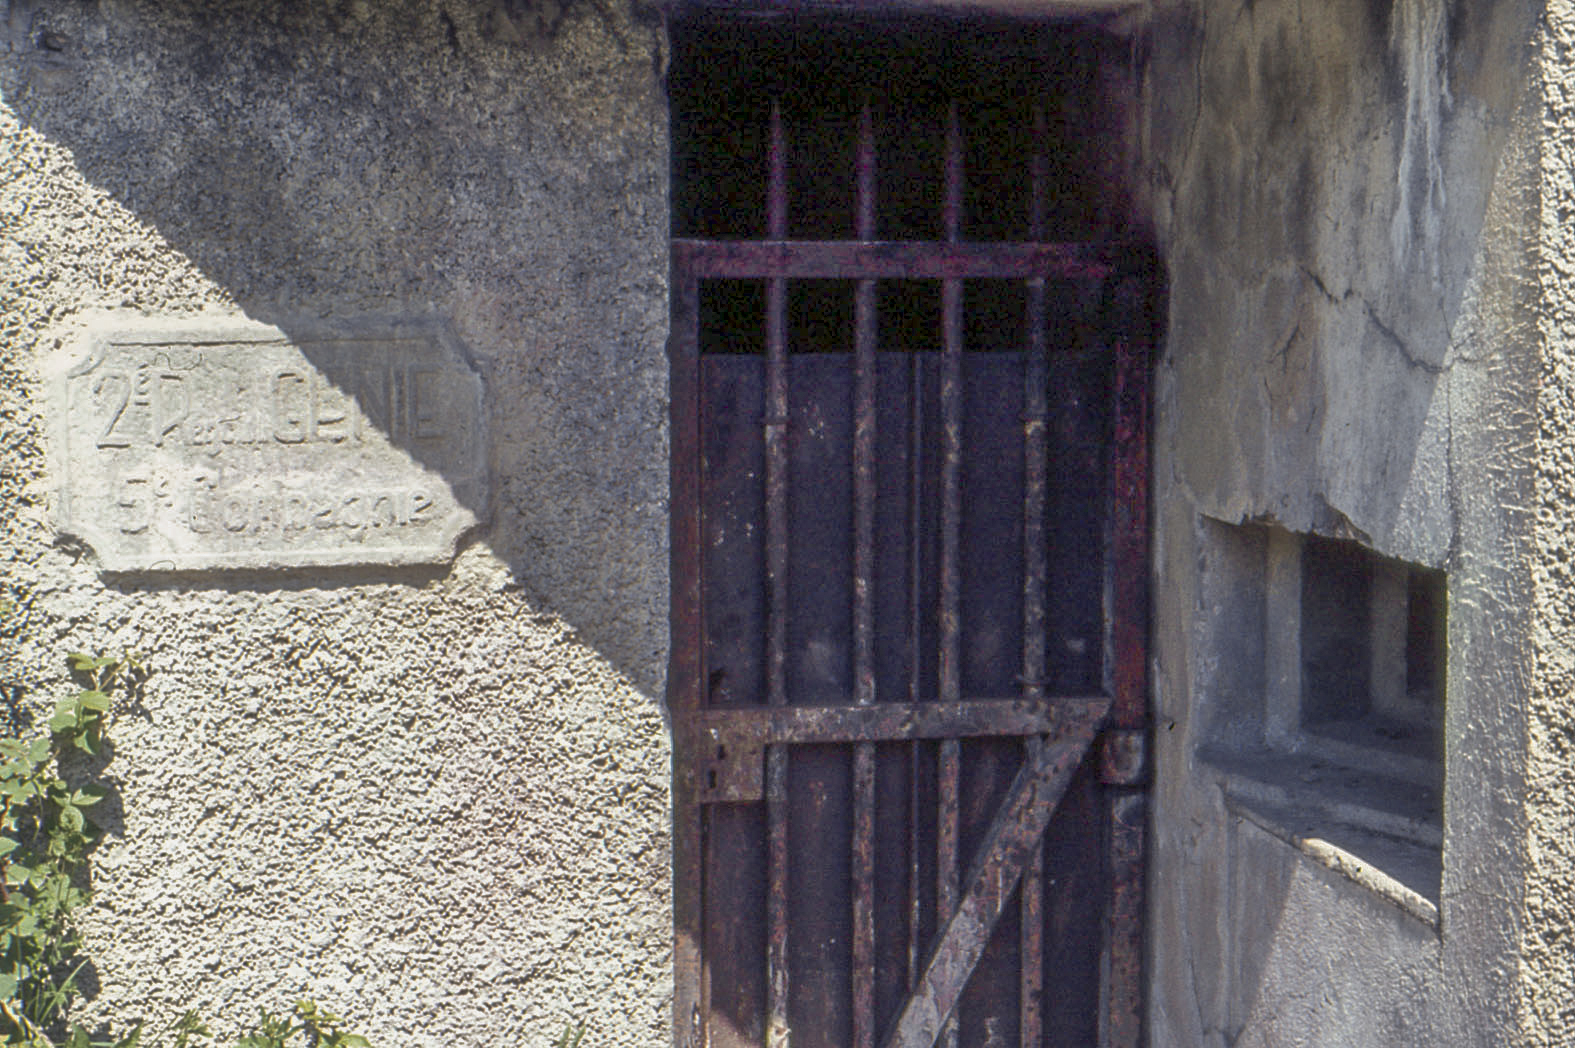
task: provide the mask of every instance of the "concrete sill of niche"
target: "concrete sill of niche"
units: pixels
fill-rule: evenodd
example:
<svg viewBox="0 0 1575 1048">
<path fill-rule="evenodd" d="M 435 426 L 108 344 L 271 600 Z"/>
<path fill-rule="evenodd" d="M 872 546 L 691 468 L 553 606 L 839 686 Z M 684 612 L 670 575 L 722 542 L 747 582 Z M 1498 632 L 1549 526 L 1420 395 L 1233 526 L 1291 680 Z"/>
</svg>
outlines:
<svg viewBox="0 0 1575 1048">
<path fill-rule="evenodd" d="M 1256 753 L 1207 753 L 1202 758 L 1223 775 L 1222 786 L 1227 809 L 1301 852 L 1305 856 L 1370 891 L 1438 931 L 1442 836 L 1438 791 L 1408 779 L 1354 769 L 1319 756 L 1266 750 Z"/>
</svg>

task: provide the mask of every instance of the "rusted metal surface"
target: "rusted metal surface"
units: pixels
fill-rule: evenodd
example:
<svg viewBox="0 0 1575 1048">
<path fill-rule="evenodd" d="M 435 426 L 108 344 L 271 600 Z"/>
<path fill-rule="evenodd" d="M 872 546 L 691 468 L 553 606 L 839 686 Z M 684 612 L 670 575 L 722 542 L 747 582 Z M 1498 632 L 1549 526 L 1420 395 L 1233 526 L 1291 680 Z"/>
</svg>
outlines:
<svg viewBox="0 0 1575 1048">
<path fill-rule="evenodd" d="M 1099 1048 L 1139 1048 L 1143 1043 L 1143 941 L 1144 913 L 1143 866 L 1147 810 L 1147 793 L 1134 789 L 1115 789 L 1108 798 L 1109 892 L 1107 907 L 1107 937 L 1101 983 L 1102 1024 Z"/>
<path fill-rule="evenodd" d="M 1112 728 L 1103 733 L 1100 742 L 1100 766 L 1101 780 L 1108 785 L 1132 786 L 1141 785 L 1146 779 L 1148 773 L 1147 758 L 1147 736 L 1144 730 Z"/>
<path fill-rule="evenodd" d="M 1043 148 L 1030 160 L 1028 242 L 966 243 L 964 225 L 992 221 L 964 191 L 964 159 L 992 186 L 996 158 L 965 141 L 959 108 L 936 110 L 939 241 L 877 242 L 876 145 L 905 134 L 865 107 L 850 150 L 842 117 L 842 174 L 800 171 L 819 131 L 762 104 L 766 240 L 673 242 L 673 632 L 670 697 L 675 736 L 675 1044 L 693 1048 L 855 1048 L 920 1043 L 976 1048 L 1135 1048 L 1141 1035 L 1144 659 L 1147 355 L 1133 310 L 1148 256 L 1132 242 L 1044 243 L 1051 197 Z M 839 177 L 847 190 L 835 228 L 798 192 Z M 853 226 L 854 241 L 789 240 L 789 184 L 800 236 Z"/>
<path fill-rule="evenodd" d="M 1113 565 L 1114 729 L 1105 742 L 1101 761 L 1106 779 L 1128 786 L 1141 782 L 1146 772 L 1147 691 L 1148 455 L 1149 305 L 1147 284 L 1128 279 L 1116 288 L 1113 298 L 1122 328 L 1114 343 Z M 1110 891 L 1102 985 L 1102 1048 L 1138 1048 L 1142 1038 L 1143 866 L 1145 795 L 1134 790 L 1117 788 L 1111 794 L 1108 832 Z"/>
<path fill-rule="evenodd" d="M 767 285 L 767 414 L 763 422 L 766 457 L 768 627 L 767 668 L 767 700 L 774 706 L 786 704 L 788 543 L 787 528 L 787 455 L 788 389 L 786 331 L 786 281 L 776 276 Z M 789 1048 L 789 973 L 788 826 L 787 815 L 788 755 L 782 747 L 768 750 L 765 787 L 768 810 L 768 936 L 766 961 L 768 993 L 766 1048 Z M 780 106 L 773 102 L 770 117 L 768 197 L 768 231 L 774 238 L 787 235 L 786 145 Z"/>
<path fill-rule="evenodd" d="M 921 414 L 916 408 L 924 399 L 923 369 L 919 365 L 918 354 L 914 354 L 908 368 L 907 404 L 912 406 L 908 436 L 909 457 L 906 528 L 908 540 L 906 607 L 903 623 L 908 702 L 918 704 L 924 696 L 921 665 L 922 626 L 925 607 L 921 586 L 923 552 L 918 539 L 924 518 L 921 494 L 926 465 Z M 920 779 L 927 747 L 916 740 L 907 746 L 908 796 L 907 800 L 908 846 L 905 973 L 904 988 L 911 992 L 916 982 L 925 944 L 921 931 L 924 912 L 923 824 L 920 816 L 927 806 Z"/>
<path fill-rule="evenodd" d="M 906 1003 L 886 1048 L 932 1048 L 941 1041 L 952 1013 L 995 926 L 1017 885 L 1076 769 L 1093 740 L 1103 714 L 1089 716 L 1050 745 L 1044 746 L 1037 761 L 1023 767 L 979 848 L 979 857 L 970 870 L 966 891 L 940 935 L 915 992 Z"/>
<path fill-rule="evenodd" d="M 766 315 L 767 385 L 766 415 L 763 420 L 766 461 L 766 524 L 768 621 L 767 691 L 769 704 L 780 705 L 786 703 L 787 607 L 787 500 L 788 496 L 787 431 L 789 407 L 786 324 L 787 292 L 786 279 L 774 278 L 768 281 Z M 774 236 L 786 233 L 786 143 L 779 106 L 775 105 L 771 109 L 768 199 L 768 224 Z"/>
<path fill-rule="evenodd" d="M 1037 1048 L 1043 1041 L 1043 1010 L 1044 972 L 1043 968 L 1044 934 L 1043 898 L 1044 888 L 1044 850 L 1041 846 L 1033 848 L 1023 872 L 1020 894 L 1019 949 L 1020 966 L 1019 991 L 1019 1043 L 1025 1048 Z M 1026 764 L 1036 766 L 1043 757 L 1044 743 L 1035 737 L 1026 744 Z"/>
<path fill-rule="evenodd" d="M 757 801 L 767 794 L 761 761 L 772 747 L 922 740 L 953 741 L 965 738 L 1058 736 L 1087 717 L 1090 710 L 1107 710 L 1109 703 L 1104 697 L 1088 696 L 1033 700 L 1011 699 L 971 699 L 948 703 L 883 703 L 868 705 L 751 707 L 702 710 L 682 717 L 678 740 L 683 765 L 693 769 L 694 795 L 698 803 L 735 803 Z"/>
<path fill-rule="evenodd" d="M 1047 486 L 1048 368 L 1044 278 L 1028 279 L 1027 334 L 1023 404 L 1024 493 L 1023 498 L 1023 633 L 1022 694 L 1025 699 L 1043 698 L 1046 682 L 1046 642 L 1045 589 L 1048 563 L 1044 532 Z M 1023 873 L 1020 900 L 1019 941 L 1019 1043 L 1022 1048 L 1038 1048 L 1042 1044 L 1044 848 L 1034 847 Z M 1032 114 L 1033 147 L 1030 162 L 1029 239 L 1037 241 L 1043 238 L 1047 171 L 1046 130 L 1043 108 L 1035 105 Z M 1032 768 L 1043 758 L 1044 740 L 1038 736 L 1025 739 L 1025 762 Z"/>
<path fill-rule="evenodd" d="M 960 697 L 959 547 L 961 506 L 960 473 L 962 446 L 961 383 L 961 358 L 963 350 L 963 288 L 959 278 L 949 277 L 943 283 L 943 361 L 940 385 L 942 440 L 942 520 L 940 580 L 940 606 L 939 701 L 952 703 Z M 949 923 L 956 912 L 959 888 L 960 840 L 959 783 L 961 746 L 954 738 L 940 742 L 939 762 L 937 920 Z M 959 239 L 963 186 L 963 152 L 958 107 L 954 101 L 949 107 L 946 127 L 943 226 L 947 241 L 954 244 Z M 939 1034 L 945 1048 L 957 1046 L 957 1024 L 947 1021 Z"/>
<path fill-rule="evenodd" d="M 943 702 L 956 701 L 960 696 L 959 552 L 961 505 L 960 474 L 962 455 L 961 365 L 963 350 L 963 288 L 960 280 L 954 278 L 943 281 L 942 349 L 943 353 L 939 392 L 941 417 L 941 545 L 939 575 L 940 622 L 939 699 Z M 962 186 L 962 145 L 956 105 L 952 105 L 947 126 L 944 218 L 948 240 L 955 241 L 959 233 Z"/>
<path fill-rule="evenodd" d="M 1144 728 L 1147 716 L 1146 679 L 1148 521 L 1147 516 L 1148 468 L 1148 344 L 1122 337 L 1115 342 L 1114 438 L 1113 619 L 1115 722 L 1122 728 Z M 1125 307 L 1130 310 L 1143 308 L 1141 293 L 1117 293 L 1118 306 L 1129 298 L 1137 299 Z"/>
<path fill-rule="evenodd" d="M 861 706 L 875 702 L 873 576 L 876 484 L 875 469 L 876 426 L 876 357 L 877 325 L 875 280 L 859 280 L 855 301 L 855 361 L 854 382 L 855 424 L 853 448 L 854 493 L 854 701 Z M 862 240 L 873 235 L 875 218 L 875 153 L 873 116 L 867 103 L 862 107 L 856 165 L 858 234 Z"/>
<path fill-rule="evenodd" d="M 1090 709 L 1106 709 L 1110 700 L 1104 696 L 1089 695 L 1030 700 L 1011 697 L 967 697 L 951 703 L 879 703 L 865 707 L 851 704 L 716 708 L 701 710 L 683 718 L 694 738 L 729 741 L 746 740 L 759 747 L 774 743 L 813 745 L 927 739 L 1056 735 L 1085 719 Z"/>
<path fill-rule="evenodd" d="M 1024 468 L 1023 526 L 1023 610 L 1024 630 L 1022 677 L 1025 698 L 1044 695 L 1046 679 L 1046 631 L 1045 598 L 1047 563 L 1044 531 L 1048 460 L 1046 443 L 1048 412 L 1047 384 L 1048 372 L 1045 330 L 1045 288 L 1043 279 L 1032 279 L 1027 285 L 1029 346 L 1025 366 L 1024 397 L 1022 420 Z"/>
<path fill-rule="evenodd" d="M 1027 282 L 1027 345 L 1022 412 L 1024 469 L 1023 517 L 1023 606 L 1024 628 L 1022 678 L 1024 698 L 1043 696 L 1046 675 L 1045 596 L 1047 561 L 1044 532 L 1047 480 L 1048 367 L 1045 304 L 1046 291 L 1044 277 L 1031 277 Z M 1042 109 L 1034 108 L 1034 147 L 1030 164 L 1030 236 L 1036 240 L 1043 235 L 1046 166 L 1044 120 Z"/>
<path fill-rule="evenodd" d="M 685 259 L 702 278 L 875 279 L 959 279 L 1044 277 L 1048 279 L 1099 280 L 1140 267 L 1147 256 L 1140 244 L 1117 241 L 1053 243 L 905 242 L 810 240 L 740 241 L 685 239 L 672 241 L 673 256 Z"/>
<path fill-rule="evenodd" d="M 855 704 L 867 707 L 875 702 L 873 575 L 876 485 L 875 470 L 876 424 L 876 288 L 874 280 L 861 280 L 857 286 L 855 304 L 855 421 L 853 470 L 855 475 L 854 654 Z M 875 749 L 872 742 L 860 742 L 855 748 L 852 866 L 853 910 L 852 914 L 853 1048 L 873 1048 L 875 1039 Z M 875 148 L 873 115 L 867 101 L 861 108 L 856 164 L 856 231 L 860 241 L 873 239 L 875 224 Z"/>
<path fill-rule="evenodd" d="M 854 1048 L 872 1048 L 875 1036 L 875 980 L 876 974 L 874 894 L 876 885 L 874 845 L 875 827 L 874 795 L 875 787 L 875 750 L 872 743 L 862 742 L 856 746 L 854 776 L 855 804 L 853 832 L 852 878 L 853 908 L 852 916 L 853 934 L 852 950 L 853 1040 Z"/>
</svg>

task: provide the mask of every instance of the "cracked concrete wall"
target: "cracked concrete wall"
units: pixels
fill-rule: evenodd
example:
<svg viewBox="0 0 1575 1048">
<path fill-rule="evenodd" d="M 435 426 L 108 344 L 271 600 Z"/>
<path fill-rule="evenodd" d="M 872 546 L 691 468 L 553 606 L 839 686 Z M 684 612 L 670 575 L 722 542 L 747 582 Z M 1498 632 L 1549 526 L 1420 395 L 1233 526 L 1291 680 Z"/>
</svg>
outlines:
<svg viewBox="0 0 1575 1048">
<path fill-rule="evenodd" d="M 1526 712 L 1533 678 L 1530 535 L 1539 415 L 1536 253 L 1541 113 L 1534 43 L 1541 5 L 1523 0 L 1482 4 L 1164 0 L 1153 8 L 1150 129 L 1157 223 L 1170 277 L 1169 330 L 1156 378 L 1154 679 L 1157 721 L 1151 1015 L 1154 1045 L 1506 1045 L 1522 1035 L 1521 925 L 1528 867 L 1526 781 L 1547 755 L 1529 755 Z M 1223 777 L 1199 756 L 1219 727 L 1204 712 L 1238 701 L 1251 651 L 1253 572 L 1216 522 L 1253 521 L 1356 540 L 1381 553 L 1449 572 L 1446 842 L 1437 929 L 1225 810 Z"/>
<path fill-rule="evenodd" d="M 670 980 L 668 752 L 659 699 L 666 649 L 666 123 L 660 22 L 627 3 L 428 0 L 402 4 L 117 0 L 72 4 L 0 2 L 0 539 L 6 552 L 2 589 L 22 610 L 4 625 L 0 680 L 34 711 L 60 692 L 65 651 L 138 649 L 154 671 L 142 712 L 122 718 L 108 772 L 121 790 L 95 876 L 99 902 L 86 924 L 93 1001 L 84 1017 L 163 1020 L 194 1006 L 221 1024 L 314 995 L 384 1046 L 545 1044 L 571 1019 L 586 1021 L 595 1045 L 650 1045 L 666 1040 Z M 454 564 L 433 569 L 368 567 L 243 574 L 105 576 L 82 546 L 58 543 L 51 526 L 41 377 L 45 361 L 91 309 L 137 317 L 247 317 L 291 331 L 374 315 L 444 321 L 481 370 L 490 417 L 491 522 L 465 541 Z"/>
</svg>

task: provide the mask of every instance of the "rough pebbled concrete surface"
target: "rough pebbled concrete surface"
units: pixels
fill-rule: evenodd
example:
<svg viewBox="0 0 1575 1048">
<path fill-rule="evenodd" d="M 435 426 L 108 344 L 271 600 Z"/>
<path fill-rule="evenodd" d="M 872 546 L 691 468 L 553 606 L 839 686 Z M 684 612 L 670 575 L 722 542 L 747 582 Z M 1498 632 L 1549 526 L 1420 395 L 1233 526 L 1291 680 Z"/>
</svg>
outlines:
<svg viewBox="0 0 1575 1048">
<path fill-rule="evenodd" d="M 1529 833 L 1521 977 L 1525 1043 L 1544 1047 L 1567 1043 L 1575 1023 L 1575 785 L 1575 593 L 1571 577 L 1575 567 L 1575 459 L 1575 293 L 1570 274 L 1575 264 L 1575 232 L 1569 219 L 1575 204 L 1575 6 L 1561 1 L 1548 3 L 1542 50 L 1540 261 L 1542 353 L 1537 410 L 1534 579 L 1536 675 L 1529 712 L 1527 799 Z"/>
<path fill-rule="evenodd" d="M 667 745 L 658 699 L 666 647 L 666 140 L 660 31 L 622 4 L 419 3 L 117 3 L 0 3 L 0 539 L 7 553 L 3 586 L 23 607 L 3 636 L 4 678 L 35 681 L 37 704 L 61 683 L 64 650 L 138 648 L 156 669 L 143 714 L 123 721 L 110 771 L 123 791 L 115 837 L 100 850 L 100 900 L 86 931 L 99 960 L 92 1014 L 167 1018 L 188 1005 L 229 1020 L 311 993 L 383 1045 L 545 1044 L 569 1018 L 585 1020 L 597 1045 L 661 1044 L 670 989 Z M 477 360 L 488 386 L 494 511 L 449 569 L 335 569 L 291 573 L 107 580 L 84 550 L 54 541 L 45 494 L 41 362 L 89 309 L 167 316 L 241 314 L 285 329 L 374 314 L 444 319 Z"/>
<path fill-rule="evenodd" d="M 1170 275 L 1169 343 L 1157 374 L 1155 668 L 1157 771 L 1153 885 L 1152 1039 L 1159 1046 L 1509 1044 L 1519 1037 L 1526 982 L 1520 950 L 1528 869 L 1526 779 L 1542 760 L 1525 722 L 1532 677 L 1531 520 L 1537 416 L 1536 258 L 1540 94 L 1533 46 L 1541 5 L 1521 0 L 1450 8 L 1418 2 L 1237 3 L 1196 0 L 1155 6 L 1150 91 L 1156 207 Z M 1221 774 L 1200 759 L 1234 704 L 1262 702 L 1262 660 L 1239 627 L 1253 569 L 1212 521 L 1258 521 L 1359 540 L 1382 553 L 1450 572 L 1448 741 L 1441 933 L 1223 810 Z"/>
</svg>

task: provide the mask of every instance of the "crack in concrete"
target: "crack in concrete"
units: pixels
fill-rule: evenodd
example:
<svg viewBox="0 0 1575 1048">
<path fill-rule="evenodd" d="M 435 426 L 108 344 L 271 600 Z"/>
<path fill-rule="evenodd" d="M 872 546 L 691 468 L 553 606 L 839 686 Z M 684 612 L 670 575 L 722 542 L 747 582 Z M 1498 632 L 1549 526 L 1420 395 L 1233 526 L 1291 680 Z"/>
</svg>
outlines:
<svg viewBox="0 0 1575 1048">
<path fill-rule="evenodd" d="M 1398 350 L 1409 366 L 1419 369 L 1429 374 L 1437 376 L 1447 372 L 1449 364 L 1437 364 L 1418 358 L 1403 338 L 1379 318 L 1374 308 L 1364 297 L 1358 296 L 1362 307 L 1369 322 Z"/>
<path fill-rule="evenodd" d="M 1367 321 L 1394 347 L 1409 366 L 1435 376 L 1446 374 L 1452 368 L 1452 363 L 1437 364 L 1419 357 L 1406 340 L 1379 316 L 1378 312 L 1369 300 L 1353 288 L 1348 288 L 1338 295 L 1331 290 L 1318 273 L 1304 264 L 1299 264 L 1298 268 L 1303 275 L 1312 282 L 1322 296 L 1331 304 L 1342 306 L 1355 299 L 1360 306 Z"/>
<path fill-rule="evenodd" d="M 1280 365 L 1282 375 L 1288 373 L 1289 363 L 1289 352 L 1292 345 L 1300 333 L 1300 321 L 1298 320 L 1290 332 L 1282 342 L 1277 350 L 1273 355 Z M 1267 386 L 1268 380 L 1266 375 L 1264 381 Z"/>
<path fill-rule="evenodd" d="M 1342 302 L 1353 293 L 1348 288 L 1343 295 L 1336 295 L 1325 283 L 1319 274 L 1305 264 L 1299 264 L 1298 269 L 1304 276 L 1308 278 L 1325 298 L 1332 303 L 1338 304 Z"/>
</svg>

